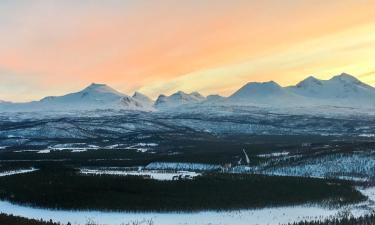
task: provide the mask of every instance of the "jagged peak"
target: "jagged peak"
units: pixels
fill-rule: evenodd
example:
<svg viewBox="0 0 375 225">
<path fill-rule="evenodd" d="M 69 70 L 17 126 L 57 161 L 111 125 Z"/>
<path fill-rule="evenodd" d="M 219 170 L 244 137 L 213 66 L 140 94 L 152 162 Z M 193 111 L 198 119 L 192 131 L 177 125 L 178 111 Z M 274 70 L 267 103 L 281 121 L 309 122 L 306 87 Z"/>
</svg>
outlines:
<svg viewBox="0 0 375 225">
<path fill-rule="evenodd" d="M 139 98 L 150 99 L 148 96 L 137 91 L 135 91 L 132 97 L 135 98 Z"/>
</svg>

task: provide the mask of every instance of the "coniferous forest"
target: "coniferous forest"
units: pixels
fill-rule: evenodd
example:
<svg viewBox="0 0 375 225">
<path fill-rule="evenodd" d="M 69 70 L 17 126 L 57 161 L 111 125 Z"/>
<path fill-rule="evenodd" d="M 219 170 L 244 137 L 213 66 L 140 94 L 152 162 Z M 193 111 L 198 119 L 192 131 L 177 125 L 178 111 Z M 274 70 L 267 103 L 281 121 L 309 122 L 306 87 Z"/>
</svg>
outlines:
<svg viewBox="0 0 375 225">
<path fill-rule="evenodd" d="M 22 174 L 15 176 L 1 177 L 0 182 L 0 198 L 18 203 L 22 203 L 49 208 L 76 209 L 92 209 L 138 211 L 190 211 L 210 209 L 231 209 L 252 208 L 310 203 L 343 204 L 357 202 L 365 199 L 349 182 L 334 180 L 328 180 L 292 177 L 282 177 L 246 174 L 209 174 L 198 177 L 193 180 L 167 181 L 161 181 L 131 176 L 97 176 L 79 174 L 76 170 L 65 168 L 47 168 L 28 174 Z"/>
</svg>

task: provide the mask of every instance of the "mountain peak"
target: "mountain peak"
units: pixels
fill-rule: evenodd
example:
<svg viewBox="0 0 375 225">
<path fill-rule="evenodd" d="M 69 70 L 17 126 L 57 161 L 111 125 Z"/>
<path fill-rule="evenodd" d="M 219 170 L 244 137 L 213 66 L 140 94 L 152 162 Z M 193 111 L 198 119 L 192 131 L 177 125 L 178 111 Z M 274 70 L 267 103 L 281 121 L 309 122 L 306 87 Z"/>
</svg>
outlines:
<svg viewBox="0 0 375 225">
<path fill-rule="evenodd" d="M 93 82 L 93 83 L 90 84 L 89 87 L 91 86 L 92 87 L 97 87 L 104 86 L 108 86 L 106 84 L 98 83 Z"/>
<path fill-rule="evenodd" d="M 132 97 L 134 98 L 141 97 L 147 97 L 147 96 L 137 91 L 135 91 Z"/>
<path fill-rule="evenodd" d="M 301 88 L 310 87 L 308 86 L 317 85 L 322 85 L 322 81 L 318 79 L 313 76 L 310 76 L 308 77 L 297 84 L 296 87 Z"/>
<path fill-rule="evenodd" d="M 172 95 L 187 95 L 187 93 L 184 93 L 186 92 L 179 90 L 181 91 L 178 91 Z"/>
<path fill-rule="evenodd" d="M 90 85 L 85 88 L 86 89 L 92 89 L 105 88 L 109 88 L 109 86 L 105 84 L 95 83 L 91 83 Z"/>
<path fill-rule="evenodd" d="M 273 81 L 269 81 L 267 82 L 250 82 L 243 86 L 240 90 L 243 89 L 243 90 L 248 89 L 253 89 L 255 90 L 259 89 L 266 90 L 264 89 L 273 90 L 277 90 L 282 88 L 279 84 Z"/>
<path fill-rule="evenodd" d="M 338 81 L 349 82 L 353 82 L 357 83 L 360 82 L 358 79 L 351 75 L 346 73 L 342 73 L 340 74 L 335 76 L 330 79 L 331 80 L 336 81 L 334 80 Z"/>
<path fill-rule="evenodd" d="M 279 84 L 274 81 L 269 81 L 265 82 L 250 82 L 243 86 L 241 89 L 252 89 L 273 90 L 277 90 L 282 88 Z"/>
<path fill-rule="evenodd" d="M 94 83 L 92 83 L 81 91 L 81 92 L 86 93 L 104 93 L 113 94 L 119 96 L 124 96 L 126 95 L 114 89 L 106 84 Z"/>
<path fill-rule="evenodd" d="M 250 98 L 253 99 L 266 97 L 267 98 L 271 96 L 278 96 L 283 95 L 285 94 L 282 87 L 280 85 L 273 81 L 269 81 L 267 82 L 250 82 L 245 85 L 229 97 L 231 100 L 248 101 Z"/>
</svg>

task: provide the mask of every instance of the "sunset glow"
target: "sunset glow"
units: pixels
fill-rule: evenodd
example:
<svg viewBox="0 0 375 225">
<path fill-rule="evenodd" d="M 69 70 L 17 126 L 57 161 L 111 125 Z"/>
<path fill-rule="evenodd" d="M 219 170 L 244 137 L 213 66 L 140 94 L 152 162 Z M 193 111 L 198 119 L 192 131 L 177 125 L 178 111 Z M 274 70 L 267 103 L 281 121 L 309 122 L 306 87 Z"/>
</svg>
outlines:
<svg viewBox="0 0 375 225">
<path fill-rule="evenodd" d="M 350 73 L 366 83 L 375 85 L 375 1 L 369 0 L 306 1 L 294 0 L 280 0 L 257 1 L 240 0 L 226 1 L 222 0 L 160 1 L 137 0 L 131 1 L 114 0 L 104 1 L 19 1 L 0 1 L 0 100 L 17 101 L 37 100 L 47 95 L 58 95 L 79 90 L 93 82 L 105 83 L 127 94 L 131 94 L 137 90 L 155 99 L 160 93 L 169 94 L 181 89 L 187 92 L 198 91 L 205 95 L 212 94 L 228 95 L 249 81 L 266 81 L 273 80 L 284 86 L 293 84 L 310 75 L 325 79 L 342 72 Z"/>
</svg>

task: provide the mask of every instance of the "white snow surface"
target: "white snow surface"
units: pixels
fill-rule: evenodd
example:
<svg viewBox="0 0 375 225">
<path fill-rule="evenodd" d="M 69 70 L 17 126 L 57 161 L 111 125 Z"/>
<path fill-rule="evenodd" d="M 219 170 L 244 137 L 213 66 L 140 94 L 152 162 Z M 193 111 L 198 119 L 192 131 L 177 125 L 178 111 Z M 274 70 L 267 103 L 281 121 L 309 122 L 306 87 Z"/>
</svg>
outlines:
<svg viewBox="0 0 375 225">
<path fill-rule="evenodd" d="M 355 154 L 347 154 L 343 153 L 335 154 L 308 159 L 298 163 L 290 165 L 267 167 L 263 170 L 257 172 L 270 175 L 285 176 L 310 177 L 322 178 L 327 177 L 334 177 L 346 180 L 361 181 L 365 181 L 375 176 L 375 150 L 368 150 L 363 152 L 359 152 Z M 288 160 L 288 157 L 275 159 L 276 160 Z M 290 156 L 294 158 L 299 156 Z"/>
<path fill-rule="evenodd" d="M 251 104 L 261 106 L 269 106 L 285 108 L 292 107 L 303 107 L 314 108 L 318 106 L 336 106 L 362 108 L 375 108 L 375 88 L 360 81 L 355 77 L 345 73 L 343 73 L 335 76 L 328 80 L 320 80 L 311 76 L 300 82 L 296 86 L 283 87 L 272 81 L 263 83 L 255 82 L 250 82 L 228 97 L 227 102 L 228 104 L 247 105 Z"/>
<path fill-rule="evenodd" d="M 149 170 L 180 170 L 199 171 L 206 171 L 219 170 L 223 168 L 219 165 L 212 164 L 194 163 L 189 163 L 171 162 L 155 162 L 148 164 L 145 168 Z"/>
<path fill-rule="evenodd" d="M 142 101 L 119 92 L 105 84 L 99 84 L 93 83 L 79 92 L 67 94 L 62 96 L 49 96 L 37 101 L 22 103 L 7 103 L 9 104 L 0 103 L 0 111 L 23 111 L 27 112 L 34 111 L 43 111 L 47 110 L 58 111 L 79 111 L 99 109 L 122 109 L 129 110 L 152 111 L 153 109 L 152 105 L 146 104 Z"/>
<path fill-rule="evenodd" d="M 374 111 L 375 105 L 375 88 L 362 82 L 349 74 L 343 73 L 328 80 L 320 80 L 313 77 L 309 77 L 293 86 L 286 87 L 282 87 L 274 81 L 264 82 L 250 82 L 245 85 L 228 97 L 223 97 L 216 95 L 212 95 L 206 98 L 197 92 L 187 93 L 180 91 L 168 96 L 161 94 L 155 102 L 146 96 L 138 92 L 131 96 L 121 93 L 104 84 L 92 84 L 81 91 L 60 96 L 52 96 L 46 97 L 39 101 L 35 101 L 26 103 L 20 103 L 0 102 L 0 112 L 20 112 L 41 111 L 39 112 L 51 111 L 57 113 L 61 112 L 70 113 L 74 111 L 111 110 L 152 111 L 158 110 L 171 112 L 185 110 L 192 107 L 199 111 L 207 112 L 210 107 L 215 106 L 220 106 L 230 111 L 236 106 L 245 106 L 249 109 L 259 107 L 266 110 L 277 111 L 283 111 L 289 113 L 315 114 L 317 112 L 326 114 L 337 113 L 345 115 L 348 113 L 355 115 L 359 112 L 363 113 L 365 112 L 370 113 Z"/>
<path fill-rule="evenodd" d="M 275 152 L 273 153 L 265 154 L 261 154 L 257 155 L 257 157 L 264 158 L 269 158 L 274 157 L 285 156 L 289 155 L 289 152 Z"/>
<path fill-rule="evenodd" d="M 0 172 L 0 177 L 7 176 L 15 175 L 19 174 L 30 173 L 38 170 L 39 169 L 31 168 L 29 169 L 24 169 L 16 170 L 12 170 L 8 171 Z"/>
<path fill-rule="evenodd" d="M 188 176 L 192 178 L 201 175 L 200 173 L 185 171 L 170 172 L 160 171 L 147 171 L 143 170 L 137 171 L 128 171 L 120 170 L 104 169 L 106 170 L 98 169 L 82 169 L 81 168 L 80 173 L 84 174 L 99 175 L 106 175 L 127 176 L 148 176 L 152 179 L 158 180 L 169 181 L 173 180 L 173 177 L 182 175 L 181 176 L 183 177 Z"/>
</svg>

